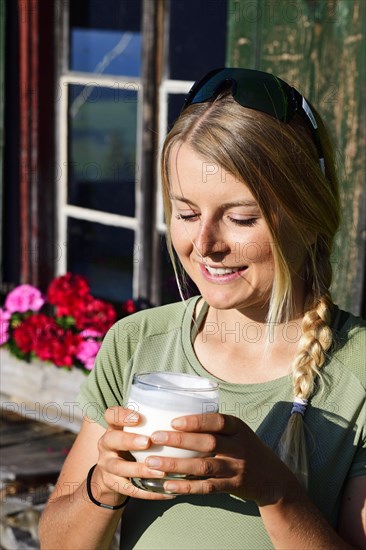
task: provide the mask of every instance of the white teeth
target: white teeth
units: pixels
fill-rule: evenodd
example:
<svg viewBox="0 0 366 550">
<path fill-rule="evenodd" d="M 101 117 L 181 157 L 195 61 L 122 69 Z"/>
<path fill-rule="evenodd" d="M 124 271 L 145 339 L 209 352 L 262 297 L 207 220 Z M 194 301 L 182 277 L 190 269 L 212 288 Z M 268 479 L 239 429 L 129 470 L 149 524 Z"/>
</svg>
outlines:
<svg viewBox="0 0 366 550">
<path fill-rule="evenodd" d="M 214 268 L 207 265 L 205 266 L 208 272 L 212 275 L 221 275 L 230 274 L 238 271 L 242 269 L 243 269 L 243 267 L 231 268 Z"/>
</svg>

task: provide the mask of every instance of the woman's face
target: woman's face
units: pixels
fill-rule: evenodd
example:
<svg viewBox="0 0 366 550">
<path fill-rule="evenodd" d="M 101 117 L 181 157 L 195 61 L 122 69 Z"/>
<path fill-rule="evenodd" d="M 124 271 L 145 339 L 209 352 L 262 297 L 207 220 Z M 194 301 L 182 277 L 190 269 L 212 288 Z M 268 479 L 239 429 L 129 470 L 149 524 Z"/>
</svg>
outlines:
<svg viewBox="0 0 366 550">
<path fill-rule="evenodd" d="M 204 299 L 214 308 L 221 309 L 257 310 L 268 303 L 274 279 L 274 262 L 271 250 L 271 237 L 268 227 L 252 194 L 246 185 L 216 164 L 198 156 L 188 144 L 177 145 L 172 149 L 170 161 L 170 176 L 172 204 L 171 237 L 173 245 L 185 270 L 197 286 Z"/>
</svg>

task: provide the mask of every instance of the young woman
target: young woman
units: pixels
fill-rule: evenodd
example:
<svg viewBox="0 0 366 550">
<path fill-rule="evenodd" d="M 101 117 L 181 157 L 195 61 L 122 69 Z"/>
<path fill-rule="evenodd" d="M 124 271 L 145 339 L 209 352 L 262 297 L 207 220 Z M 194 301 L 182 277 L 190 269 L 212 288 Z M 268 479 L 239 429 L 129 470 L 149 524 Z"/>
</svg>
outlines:
<svg viewBox="0 0 366 550">
<path fill-rule="evenodd" d="M 170 247 L 177 275 L 179 268 L 173 254 L 173 248 L 181 265 L 197 286 L 201 296 L 139 313 L 117 323 L 106 337 L 94 368 L 79 396 L 85 415 L 84 425 L 68 457 L 42 519 L 40 531 L 43 549 L 107 549 L 122 515 L 121 548 L 166 549 L 365 548 L 365 335 L 365 323 L 334 306 L 329 289 L 332 273 L 330 258 L 332 243 L 339 224 L 339 199 L 332 149 L 319 116 L 298 92 L 273 75 L 244 69 L 219 69 L 208 74 L 191 89 L 182 113 L 166 139 L 162 155 L 162 178 Z M 164 370 L 189 373 L 216 380 L 220 387 L 220 413 L 180 417 L 169 430 L 146 437 L 122 430 L 140 423 L 142 418 L 124 407 L 134 373 Z M 207 453 L 206 458 L 178 459 L 149 456 L 144 463 L 136 463 L 129 451 L 149 448 L 153 442 Z M 201 477 L 165 482 L 165 489 L 175 495 L 153 493 L 134 487 L 131 477 L 161 478 L 169 472 Z"/>
</svg>

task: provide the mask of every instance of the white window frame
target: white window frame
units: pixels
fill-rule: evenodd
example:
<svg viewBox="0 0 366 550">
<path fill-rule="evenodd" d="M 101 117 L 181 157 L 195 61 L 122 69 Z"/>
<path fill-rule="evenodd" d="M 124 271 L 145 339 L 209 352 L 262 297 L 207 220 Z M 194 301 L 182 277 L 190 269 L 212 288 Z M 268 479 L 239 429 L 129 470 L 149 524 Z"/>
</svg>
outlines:
<svg viewBox="0 0 366 550">
<path fill-rule="evenodd" d="M 140 188 L 141 182 L 135 176 L 135 217 L 130 217 L 72 205 L 67 202 L 68 182 L 68 108 L 69 86 L 73 84 L 82 86 L 93 85 L 100 87 L 114 89 L 120 87 L 137 92 L 136 164 L 135 169 L 135 175 L 140 162 L 141 156 L 142 115 L 141 111 L 142 99 L 142 85 L 139 77 L 127 77 L 116 75 L 107 75 L 87 72 L 65 71 L 60 75 L 59 82 L 61 92 L 58 107 L 58 124 L 56 130 L 58 134 L 56 153 L 56 160 L 59 171 L 60 177 L 57 183 L 56 201 L 57 222 L 57 238 L 63 249 L 67 246 L 67 223 L 69 218 L 77 219 L 127 229 L 134 230 L 134 246 L 140 242 L 138 225 Z M 133 298 L 138 297 L 139 262 L 133 262 L 133 277 L 132 282 Z M 67 255 L 66 248 L 56 265 L 56 275 L 63 275 L 67 270 Z"/>
<path fill-rule="evenodd" d="M 167 134 L 168 120 L 168 96 L 172 94 L 180 94 L 187 95 L 194 83 L 194 81 L 189 81 L 166 79 L 162 81 L 159 90 L 159 160 L 161 157 L 162 147 Z M 161 180 L 161 174 L 160 161 L 158 164 L 158 179 L 156 203 L 156 231 L 160 234 L 166 234 L 167 227 L 164 221 L 164 213 Z"/>
</svg>

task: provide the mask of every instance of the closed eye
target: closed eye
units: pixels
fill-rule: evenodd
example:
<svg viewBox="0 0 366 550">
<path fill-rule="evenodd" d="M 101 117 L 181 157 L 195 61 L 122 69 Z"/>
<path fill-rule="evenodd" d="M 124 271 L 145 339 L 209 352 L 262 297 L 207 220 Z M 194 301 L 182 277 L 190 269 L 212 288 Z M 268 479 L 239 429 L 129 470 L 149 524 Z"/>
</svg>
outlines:
<svg viewBox="0 0 366 550">
<path fill-rule="evenodd" d="M 252 227 L 256 222 L 258 218 L 251 218 L 243 219 L 233 218 L 230 216 L 228 216 L 228 220 L 230 220 L 233 224 L 238 225 L 242 227 Z M 177 214 L 176 217 L 177 220 L 182 220 L 187 222 L 191 222 L 196 221 L 197 217 L 198 219 L 199 214 Z"/>
<path fill-rule="evenodd" d="M 230 217 L 228 219 L 236 225 L 249 227 L 255 225 L 257 218 L 243 219 L 238 219 Z"/>
<path fill-rule="evenodd" d="M 241 226 L 250 227 L 256 224 L 257 218 L 243 219 L 241 219 L 233 218 L 229 216 L 228 218 L 233 224 Z M 194 221 L 198 218 L 198 214 L 189 214 L 187 215 L 180 214 L 176 215 L 176 219 L 179 219 L 185 221 Z"/>
<path fill-rule="evenodd" d="M 177 216 L 176 214 L 176 219 L 179 219 L 185 221 L 194 221 L 195 217 L 196 219 L 198 215 L 196 214 L 192 214 L 188 215 L 178 214 Z"/>
</svg>

